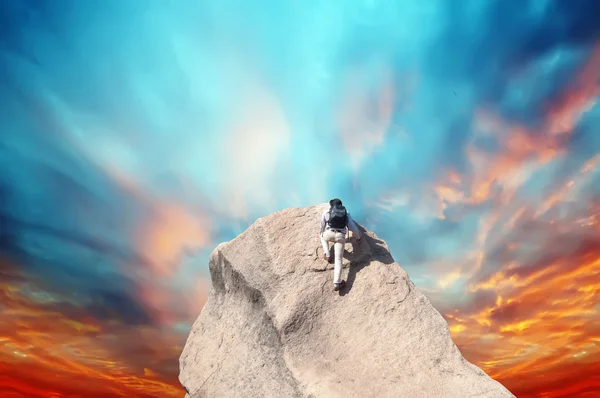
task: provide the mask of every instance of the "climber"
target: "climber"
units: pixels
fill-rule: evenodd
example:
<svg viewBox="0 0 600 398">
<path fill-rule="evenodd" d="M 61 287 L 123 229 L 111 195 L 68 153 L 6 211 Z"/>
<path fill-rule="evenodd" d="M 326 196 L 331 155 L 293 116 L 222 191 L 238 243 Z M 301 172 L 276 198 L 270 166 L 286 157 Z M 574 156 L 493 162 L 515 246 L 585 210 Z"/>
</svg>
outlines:
<svg viewBox="0 0 600 398">
<path fill-rule="evenodd" d="M 337 198 L 329 200 L 330 208 L 322 214 L 320 226 L 320 236 L 321 242 L 324 252 L 323 258 L 331 264 L 332 260 L 329 248 L 329 242 L 334 242 L 334 291 L 338 291 L 344 287 L 345 281 L 341 279 L 342 267 L 342 257 L 346 240 L 346 235 L 349 227 L 353 234 L 359 241 L 362 236 L 350 214 L 342 204 L 340 199 Z"/>
</svg>

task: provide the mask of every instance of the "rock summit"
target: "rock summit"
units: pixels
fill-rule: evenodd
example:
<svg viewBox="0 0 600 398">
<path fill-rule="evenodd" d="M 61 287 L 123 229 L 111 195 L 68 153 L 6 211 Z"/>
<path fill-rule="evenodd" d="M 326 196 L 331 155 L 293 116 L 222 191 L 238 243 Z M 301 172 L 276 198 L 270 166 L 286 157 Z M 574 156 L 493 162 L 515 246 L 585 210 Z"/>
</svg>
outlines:
<svg viewBox="0 0 600 398">
<path fill-rule="evenodd" d="M 343 277 L 348 283 L 339 293 L 332 290 L 333 265 L 323 260 L 319 236 L 320 214 L 329 207 L 326 203 L 318 206 L 285 209 L 259 219 L 233 240 L 218 245 L 210 255 L 210 271 L 212 286 L 207 302 L 193 326 L 180 358 L 180 381 L 187 393 L 186 398 L 272 398 L 422 397 L 426 398 L 515 397 L 506 388 L 465 359 L 452 341 L 447 322 L 409 278 L 406 271 L 394 261 L 385 242 L 361 226 L 364 238 L 358 242 L 351 235 L 345 245 Z"/>
</svg>

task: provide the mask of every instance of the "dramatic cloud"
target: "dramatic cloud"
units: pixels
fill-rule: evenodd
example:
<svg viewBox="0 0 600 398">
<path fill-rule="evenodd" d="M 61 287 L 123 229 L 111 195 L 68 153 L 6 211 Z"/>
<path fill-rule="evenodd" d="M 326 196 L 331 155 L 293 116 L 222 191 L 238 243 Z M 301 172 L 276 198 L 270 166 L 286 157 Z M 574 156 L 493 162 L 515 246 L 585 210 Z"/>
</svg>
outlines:
<svg viewBox="0 0 600 398">
<path fill-rule="evenodd" d="M 464 355 L 521 397 L 596 396 L 600 391 L 600 308 L 597 303 L 600 275 L 600 103 L 600 6 L 598 2 L 437 0 L 425 4 L 387 0 L 310 4 L 296 1 L 243 4 L 239 1 L 107 2 L 65 2 L 7 1 L 0 3 L 0 171 L 0 393 L 4 396 L 180 396 L 178 358 L 188 332 L 204 304 L 210 284 L 207 263 L 210 251 L 220 242 L 232 239 L 258 217 L 285 207 L 322 203 L 334 196 L 344 199 L 355 219 L 389 242 L 393 255 L 449 322 L 452 335 Z"/>
</svg>

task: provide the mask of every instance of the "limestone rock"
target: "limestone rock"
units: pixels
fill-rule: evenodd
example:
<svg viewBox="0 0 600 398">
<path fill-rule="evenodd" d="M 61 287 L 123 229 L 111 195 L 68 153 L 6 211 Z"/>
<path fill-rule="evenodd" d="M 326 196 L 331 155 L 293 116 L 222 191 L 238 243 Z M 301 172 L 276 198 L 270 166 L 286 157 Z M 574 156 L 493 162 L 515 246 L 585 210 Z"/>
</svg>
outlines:
<svg viewBox="0 0 600 398">
<path fill-rule="evenodd" d="M 343 277 L 348 283 L 340 293 L 332 290 L 333 266 L 323 260 L 319 237 L 320 215 L 329 205 L 324 205 L 286 209 L 260 219 L 232 241 L 218 245 L 209 257 L 212 287 L 206 304 L 193 326 L 180 358 L 180 381 L 191 398 L 316 397 L 424 397 L 428 398 L 447 397 L 514 397 L 508 390 L 465 359 L 451 339 L 446 321 L 412 282 L 405 271 L 393 259 L 385 243 L 373 233 L 362 228 L 364 237 L 360 242 L 351 236 L 346 243 Z"/>
</svg>

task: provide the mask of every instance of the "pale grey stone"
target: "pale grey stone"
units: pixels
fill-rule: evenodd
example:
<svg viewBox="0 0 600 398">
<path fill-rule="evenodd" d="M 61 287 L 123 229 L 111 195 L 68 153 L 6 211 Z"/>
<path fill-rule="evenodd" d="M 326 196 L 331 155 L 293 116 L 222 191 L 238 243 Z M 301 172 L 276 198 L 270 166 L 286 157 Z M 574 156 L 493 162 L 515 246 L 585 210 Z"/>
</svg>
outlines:
<svg viewBox="0 0 600 398">
<path fill-rule="evenodd" d="M 260 219 L 232 241 L 218 245 L 210 256 L 211 290 L 206 304 L 193 326 L 180 358 L 180 380 L 190 398 L 339 397 L 422 397 L 426 398 L 515 397 L 507 389 L 464 358 L 451 339 L 447 322 L 412 282 L 403 268 L 393 260 L 386 244 L 373 233 L 362 228 L 365 237 L 359 241 L 350 236 L 346 245 L 343 276 L 349 283 L 341 292 L 333 292 L 333 266 L 323 261 L 319 238 L 320 215 L 329 205 L 323 204 L 318 206 L 285 209 Z"/>
</svg>

